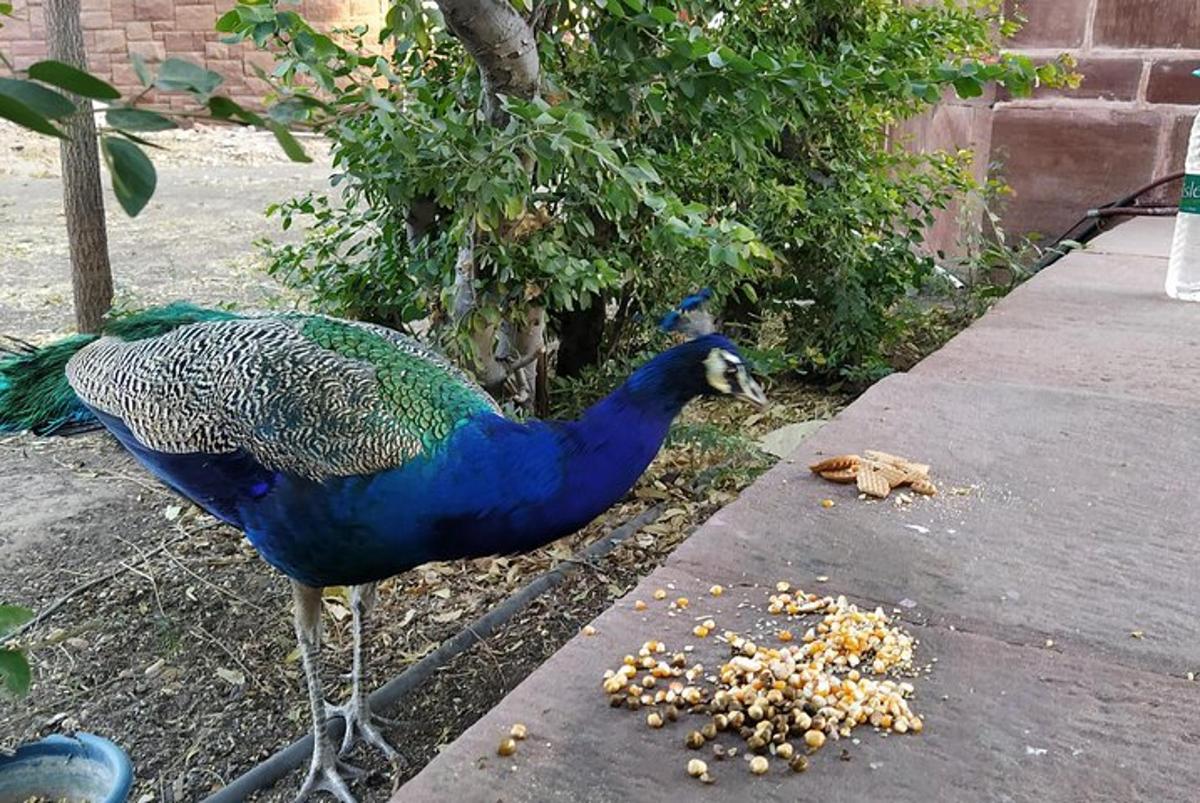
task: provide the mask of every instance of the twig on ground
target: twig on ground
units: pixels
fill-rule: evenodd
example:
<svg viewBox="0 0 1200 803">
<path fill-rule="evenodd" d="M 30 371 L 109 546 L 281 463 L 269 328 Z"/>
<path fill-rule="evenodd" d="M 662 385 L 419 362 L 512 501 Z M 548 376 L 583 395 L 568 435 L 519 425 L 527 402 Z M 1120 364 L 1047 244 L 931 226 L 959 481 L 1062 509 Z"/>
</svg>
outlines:
<svg viewBox="0 0 1200 803">
<path fill-rule="evenodd" d="M 75 596 L 112 579 L 149 559 L 159 552 L 200 531 L 216 526 L 217 522 L 200 526 L 196 530 L 184 532 L 175 537 L 144 553 L 132 563 L 123 561 L 115 568 L 95 578 L 76 585 L 41 610 L 28 622 L 0 638 L 0 645 L 16 639 L 39 625 Z"/>
</svg>

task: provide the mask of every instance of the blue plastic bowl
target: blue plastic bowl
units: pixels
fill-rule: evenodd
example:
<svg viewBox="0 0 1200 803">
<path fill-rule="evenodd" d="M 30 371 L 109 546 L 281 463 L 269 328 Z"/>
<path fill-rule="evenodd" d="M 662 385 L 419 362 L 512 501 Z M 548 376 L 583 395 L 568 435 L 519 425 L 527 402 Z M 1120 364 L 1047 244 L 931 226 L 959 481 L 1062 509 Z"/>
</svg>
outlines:
<svg viewBox="0 0 1200 803">
<path fill-rule="evenodd" d="M 0 756 L 0 803 L 22 803 L 31 797 L 40 796 L 51 801 L 66 799 L 74 803 L 125 803 L 132 784 L 132 767 L 126 754 L 112 742 L 91 734 L 79 733 L 72 737 L 52 735 L 34 743 L 23 745 L 12 756 Z"/>
</svg>

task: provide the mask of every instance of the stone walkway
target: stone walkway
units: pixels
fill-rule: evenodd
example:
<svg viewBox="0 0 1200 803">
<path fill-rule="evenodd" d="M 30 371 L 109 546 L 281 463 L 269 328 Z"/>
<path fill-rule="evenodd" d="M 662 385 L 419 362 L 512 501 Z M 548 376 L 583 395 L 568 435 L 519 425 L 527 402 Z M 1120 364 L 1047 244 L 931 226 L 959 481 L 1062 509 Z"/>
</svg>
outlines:
<svg viewBox="0 0 1200 803">
<path fill-rule="evenodd" d="M 1127 223 L 1034 278 L 915 370 L 878 384 L 692 536 L 661 569 L 595 621 L 596 636 L 575 638 L 398 792 L 393 801 L 827 801 L 1195 801 L 1200 799 L 1200 684 L 1185 677 L 1200 670 L 1200 555 L 1195 534 L 1200 517 L 1200 306 L 1171 301 L 1161 292 L 1172 221 L 1143 219 Z M 691 637 L 692 615 L 670 617 L 650 596 L 660 586 L 694 601 L 688 614 L 714 615 L 720 627 L 748 632 L 759 615 L 737 607 L 742 600 L 758 603 L 780 578 L 872 605 L 899 606 L 919 642 L 919 664 L 936 657 L 935 671 L 920 680 L 913 705 L 927 723 L 921 736 L 885 737 L 861 727 L 861 744 L 836 743 L 814 755 L 810 772 L 795 776 L 776 764 L 767 776 L 752 776 L 741 761 L 709 762 L 718 782 L 706 787 L 685 776 L 684 725 L 650 731 L 640 715 L 609 708 L 599 688 L 601 672 L 649 638 L 696 645 L 697 660 L 715 666 L 721 645 Z M 904 508 L 858 501 L 851 489 L 814 480 L 805 465 L 820 454 L 884 449 L 930 463 L 942 489 L 965 488 Z M 519 720 L 531 731 L 513 759 L 495 755 L 500 738 Z M 706 593 L 714 582 L 730 590 L 717 600 Z M 651 603 L 644 613 L 632 610 L 635 598 Z"/>
</svg>

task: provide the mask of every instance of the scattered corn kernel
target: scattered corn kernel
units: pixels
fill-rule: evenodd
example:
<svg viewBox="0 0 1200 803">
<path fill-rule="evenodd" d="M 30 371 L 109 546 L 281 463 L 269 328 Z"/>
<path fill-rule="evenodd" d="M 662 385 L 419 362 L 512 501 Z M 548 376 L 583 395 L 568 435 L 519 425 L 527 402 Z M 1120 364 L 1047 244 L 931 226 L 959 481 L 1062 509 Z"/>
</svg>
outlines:
<svg viewBox="0 0 1200 803">
<path fill-rule="evenodd" d="M 505 757 L 512 756 L 517 750 L 517 742 L 511 737 L 507 737 L 502 739 L 497 749 L 498 755 Z"/>
<path fill-rule="evenodd" d="M 661 589 L 656 589 L 653 593 L 653 598 L 656 600 L 662 600 L 666 598 L 667 594 L 666 590 L 659 588 Z"/>
<path fill-rule="evenodd" d="M 523 740 L 527 738 L 528 733 L 526 725 L 522 723 L 515 723 L 510 729 L 510 736 L 517 740 Z"/>
<path fill-rule="evenodd" d="M 663 727 L 664 721 L 662 716 L 657 712 L 652 712 L 646 716 L 647 725 L 651 728 L 656 729 Z"/>
<path fill-rule="evenodd" d="M 687 733 L 685 745 L 698 750 L 724 730 L 739 735 L 753 759 L 779 758 L 796 772 L 806 771 L 809 762 L 797 752 L 820 750 L 828 741 L 851 736 L 853 728 L 867 724 L 899 734 L 922 732 L 923 723 L 908 706 L 913 684 L 893 679 L 897 673 L 912 673 L 916 641 L 889 618 L 882 608 L 860 609 L 841 596 L 806 593 L 781 581 L 769 596 L 768 612 L 793 616 L 814 614 L 821 617 L 800 637 L 789 630 L 775 630 L 778 642 L 762 646 L 735 632 L 718 630 L 715 618 L 704 617 L 694 622 L 693 634 L 703 637 L 722 632 L 731 656 L 714 669 L 689 663 L 689 647 L 674 653 L 662 641 L 650 640 L 614 670 L 605 671 L 603 682 L 611 704 L 635 709 L 647 707 L 647 723 L 659 722 L 681 718 L 685 711 L 708 714 L 700 730 Z M 737 747 L 722 748 L 713 755 L 722 758 L 735 755 Z M 680 596 L 671 607 L 684 608 L 688 600 Z M 787 741 L 803 733 L 804 742 Z"/>
<path fill-rule="evenodd" d="M 642 600 L 636 600 L 633 605 L 634 611 L 643 611 L 647 609 L 647 604 Z"/>
<path fill-rule="evenodd" d="M 749 763 L 749 767 L 751 772 L 758 775 L 765 774 L 769 769 L 769 760 L 764 756 L 754 756 Z"/>
<path fill-rule="evenodd" d="M 707 773 L 707 766 L 705 762 L 699 759 L 692 759 L 688 761 L 687 768 L 687 772 L 689 776 L 698 778 Z"/>
<path fill-rule="evenodd" d="M 834 500 L 827 498 L 826 499 L 822 499 L 820 503 L 823 508 L 832 508 L 835 504 Z"/>
<path fill-rule="evenodd" d="M 724 586 L 717 584 L 715 584 L 710 587 L 709 591 L 710 595 L 716 597 L 721 596 L 724 592 Z"/>
<path fill-rule="evenodd" d="M 582 628 L 582 632 L 584 636 L 591 636 L 595 635 L 597 631 L 595 627 L 589 624 Z"/>
</svg>

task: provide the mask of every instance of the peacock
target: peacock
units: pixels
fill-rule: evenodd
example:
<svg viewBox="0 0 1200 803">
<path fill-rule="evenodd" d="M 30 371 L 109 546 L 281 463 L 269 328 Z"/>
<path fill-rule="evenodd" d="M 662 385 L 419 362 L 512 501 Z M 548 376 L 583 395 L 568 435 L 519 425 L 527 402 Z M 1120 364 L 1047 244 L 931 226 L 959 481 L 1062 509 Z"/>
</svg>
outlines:
<svg viewBox="0 0 1200 803">
<path fill-rule="evenodd" d="M 688 337 L 642 365 L 622 385 L 573 421 L 512 421 L 468 375 L 423 343 L 381 326 L 306 313 L 238 313 L 177 303 L 109 321 L 102 336 L 80 335 L 39 348 L 18 343 L 0 363 L 0 430 L 66 435 L 101 424 L 158 479 L 224 522 L 242 530 L 264 560 L 290 578 L 294 621 L 311 709 L 314 749 L 298 801 L 319 790 L 353 802 L 348 783 L 355 770 L 338 759 L 359 737 L 392 758 L 398 754 L 380 733 L 362 689 L 362 624 L 374 599 L 375 583 L 427 562 L 525 552 L 578 530 L 627 493 L 657 453 L 672 421 L 689 401 L 699 396 L 729 396 L 763 407 L 767 399 L 734 344 L 714 331 L 700 295 L 690 297 L 664 322 Z M 353 631 L 352 691 L 343 706 L 329 706 L 323 698 L 319 655 L 321 591 L 327 586 L 349 586 Z M 328 716 L 343 716 L 346 734 L 338 750 L 325 731 Z"/>
</svg>

